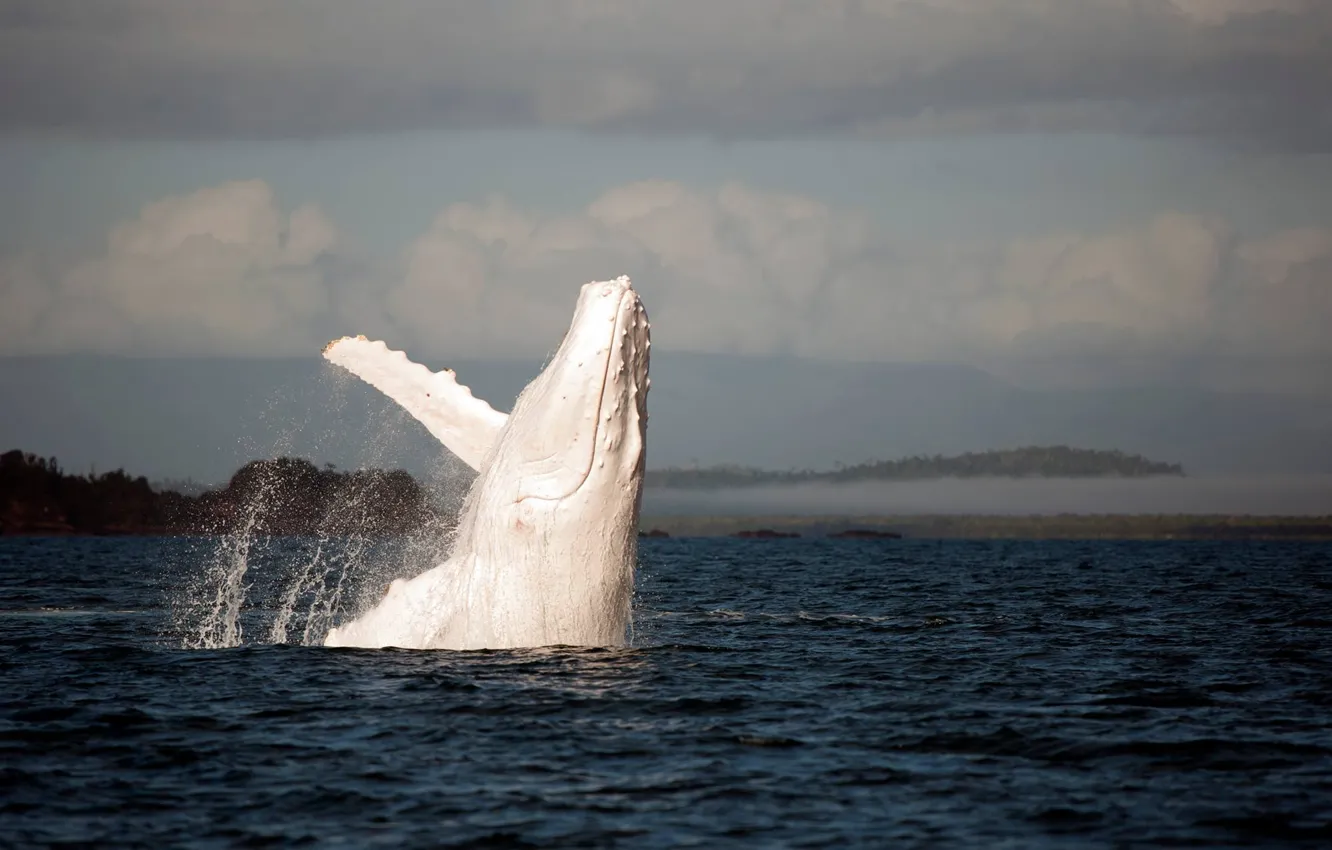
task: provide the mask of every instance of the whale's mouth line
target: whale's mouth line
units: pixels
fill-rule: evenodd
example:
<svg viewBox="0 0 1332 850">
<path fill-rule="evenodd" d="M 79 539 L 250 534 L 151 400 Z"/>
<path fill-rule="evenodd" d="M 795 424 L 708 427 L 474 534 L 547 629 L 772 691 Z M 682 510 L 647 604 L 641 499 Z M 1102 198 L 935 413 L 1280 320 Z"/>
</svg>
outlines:
<svg viewBox="0 0 1332 850">
<path fill-rule="evenodd" d="M 603 429 L 602 411 L 605 404 L 606 388 L 610 382 L 611 365 L 613 358 L 616 340 L 625 328 L 625 324 L 632 316 L 627 317 L 624 308 L 626 299 L 637 295 L 632 288 L 625 288 L 616 304 L 615 316 L 606 351 L 600 385 L 597 393 L 596 410 L 589 454 L 587 462 L 576 485 L 560 497 L 525 496 L 518 499 L 517 503 L 528 501 L 558 502 L 568 498 L 579 492 L 586 483 L 596 461 L 598 441 Z"/>
</svg>

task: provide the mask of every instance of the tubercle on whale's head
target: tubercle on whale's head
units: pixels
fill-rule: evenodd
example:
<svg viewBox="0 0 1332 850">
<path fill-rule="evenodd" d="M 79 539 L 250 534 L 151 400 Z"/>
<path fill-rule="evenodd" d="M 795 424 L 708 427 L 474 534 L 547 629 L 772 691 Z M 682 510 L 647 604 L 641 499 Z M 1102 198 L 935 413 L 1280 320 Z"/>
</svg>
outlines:
<svg viewBox="0 0 1332 850">
<path fill-rule="evenodd" d="M 501 465 L 501 474 L 515 483 L 514 500 L 562 500 L 582 491 L 584 498 L 599 498 L 588 489 L 641 487 L 646 427 L 650 328 L 645 308 L 627 276 L 583 285 L 569 330 L 545 369 L 519 396 L 506 427 L 508 434 L 494 463 Z M 616 498 L 608 491 L 602 499 Z"/>
<path fill-rule="evenodd" d="M 344 336 L 330 341 L 324 346 L 321 353 L 326 354 L 331 349 L 339 343 L 354 338 Z M 368 341 L 367 337 L 363 334 L 358 334 L 354 339 L 361 341 Z"/>
</svg>

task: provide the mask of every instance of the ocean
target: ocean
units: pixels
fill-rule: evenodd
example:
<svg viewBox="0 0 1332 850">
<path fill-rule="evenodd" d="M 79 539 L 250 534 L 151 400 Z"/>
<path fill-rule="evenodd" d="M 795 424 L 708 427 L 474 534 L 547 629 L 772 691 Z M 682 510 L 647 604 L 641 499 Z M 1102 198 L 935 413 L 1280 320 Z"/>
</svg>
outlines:
<svg viewBox="0 0 1332 850">
<path fill-rule="evenodd" d="M 201 578 L 217 568 L 217 544 L 199 539 L 0 538 L 0 847 L 335 847 L 961 847 L 1332 846 L 1332 545 L 1296 543 L 651 539 L 641 541 L 633 641 L 629 648 L 480 651 L 331 650 L 294 642 L 320 628 L 315 606 L 298 613 L 282 607 L 281 584 L 330 541 L 274 542 L 240 580 L 233 647 L 199 648 L 199 614 L 225 601 Z M 374 592 L 386 577 L 351 576 L 343 601 Z M 370 546 L 351 559 L 353 569 L 378 557 Z"/>
</svg>

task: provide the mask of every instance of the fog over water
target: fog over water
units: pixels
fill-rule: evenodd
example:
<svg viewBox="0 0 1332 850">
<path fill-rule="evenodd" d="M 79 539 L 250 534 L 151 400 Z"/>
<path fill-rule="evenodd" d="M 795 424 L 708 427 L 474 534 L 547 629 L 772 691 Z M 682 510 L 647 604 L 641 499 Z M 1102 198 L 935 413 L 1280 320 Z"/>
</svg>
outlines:
<svg viewBox="0 0 1332 850">
<path fill-rule="evenodd" d="M 787 514 L 820 515 L 878 514 L 897 515 L 942 514 L 993 514 L 1016 515 L 1074 513 L 1312 515 L 1332 515 L 1332 475 L 1118 479 L 952 479 L 831 484 L 815 483 L 797 485 L 699 491 L 648 488 L 645 492 L 644 515 L 684 515 Z"/>
</svg>

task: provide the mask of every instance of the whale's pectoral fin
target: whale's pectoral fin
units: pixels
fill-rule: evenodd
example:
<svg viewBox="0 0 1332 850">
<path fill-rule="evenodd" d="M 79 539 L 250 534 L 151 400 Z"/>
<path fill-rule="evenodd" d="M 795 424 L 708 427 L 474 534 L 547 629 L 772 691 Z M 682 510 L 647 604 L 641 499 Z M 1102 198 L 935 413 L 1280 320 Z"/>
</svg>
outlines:
<svg viewBox="0 0 1332 850">
<path fill-rule="evenodd" d="M 458 383 L 452 370 L 433 372 L 423 365 L 413 362 L 402 352 L 389 349 L 383 341 L 371 341 L 362 336 L 336 339 L 323 350 L 325 359 L 348 370 L 398 403 L 462 461 L 476 470 L 496 441 L 508 415 L 495 410 L 486 402 L 473 396 L 470 389 Z"/>
</svg>

